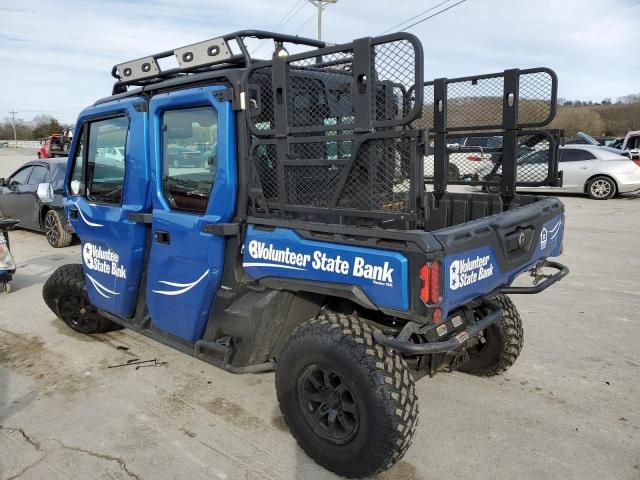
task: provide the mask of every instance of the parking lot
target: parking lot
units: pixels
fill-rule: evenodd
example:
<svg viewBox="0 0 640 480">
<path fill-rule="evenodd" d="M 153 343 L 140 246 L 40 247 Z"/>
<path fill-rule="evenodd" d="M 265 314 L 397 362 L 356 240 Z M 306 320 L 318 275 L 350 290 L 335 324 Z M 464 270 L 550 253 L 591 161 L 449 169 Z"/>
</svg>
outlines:
<svg viewBox="0 0 640 480">
<path fill-rule="evenodd" d="M 18 267 L 11 295 L 0 295 L 0 479 L 30 478 L 123 479 L 319 479 L 335 478 L 308 458 L 288 432 L 277 405 L 272 373 L 235 376 L 127 330 L 87 337 L 75 333 L 57 320 L 41 299 L 42 284 L 57 266 L 80 261 L 79 245 L 53 250 L 42 235 L 19 230 L 11 234 L 12 248 Z M 485 379 L 456 373 L 422 379 L 416 386 L 421 408 L 420 425 L 412 447 L 401 462 L 379 478 L 411 480 L 474 478 L 515 479 L 640 479 L 640 255 L 640 196 L 631 195 L 600 202 L 577 196 L 563 196 L 567 217 L 563 261 L 571 268 L 571 275 L 543 294 L 514 297 L 524 321 L 525 348 L 516 365 L 503 376 Z M 31 151 L 0 150 L 0 176 L 5 176 L 34 155 Z M 150 362 L 125 366 L 132 358 Z"/>
</svg>

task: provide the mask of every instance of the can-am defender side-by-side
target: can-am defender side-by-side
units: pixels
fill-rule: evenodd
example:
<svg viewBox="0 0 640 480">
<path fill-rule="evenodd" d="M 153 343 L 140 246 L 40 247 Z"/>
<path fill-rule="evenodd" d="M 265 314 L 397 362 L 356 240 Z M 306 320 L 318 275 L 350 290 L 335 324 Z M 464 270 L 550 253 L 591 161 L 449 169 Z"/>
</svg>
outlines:
<svg viewBox="0 0 640 480">
<path fill-rule="evenodd" d="M 114 66 L 112 95 L 83 110 L 78 120 L 67 166 L 65 211 L 82 244 L 82 263 L 62 266 L 47 281 L 42 295 L 52 310 L 74 330 L 93 334 L 126 327 L 236 374 L 274 370 L 279 405 L 291 432 L 305 451 L 319 464 L 345 477 L 370 476 L 389 468 L 406 453 L 415 431 L 418 411 L 414 382 L 423 376 L 456 369 L 478 375 L 497 375 L 513 365 L 524 345 L 521 319 L 508 294 L 537 294 L 567 274 L 567 268 L 549 259 L 562 253 L 564 206 L 557 198 L 516 195 L 517 185 L 558 185 L 557 148 L 561 132 L 542 129 L 555 115 L 557 80 L 551 69 L 539 68 L 423 82 L 423 50 L 417 38 L 405 32 L 328 47 L 323 42 L 262 31 L 243 31 Z M 458 137 L 501 137 L 489 156 L 482 153 L 467 162 L 453 162 L 454 156 L 470 154 L 454 147 Z M 249 55 L 245 40 L 251 38 L 275 43 L 272 59 L 256 60 Z M 523 168 L 518 162 L 526 153 L 546 149 L 544 168 Z M 494 173 L 479 179 L 473 170 L 451 174 L 449 164 L 473 168 L 491 165 Z M 447 185 L 487 185 L 489 193 L 461 193 Z M 530 285 L 514 286 L 511 282 L 527 271 L 534 277 Z M 123 162 L 102 153 L 113 149 L 124 152 Z M 160 69 L 168 58 L 175 58 L 175 68 Z"/>
</svg>

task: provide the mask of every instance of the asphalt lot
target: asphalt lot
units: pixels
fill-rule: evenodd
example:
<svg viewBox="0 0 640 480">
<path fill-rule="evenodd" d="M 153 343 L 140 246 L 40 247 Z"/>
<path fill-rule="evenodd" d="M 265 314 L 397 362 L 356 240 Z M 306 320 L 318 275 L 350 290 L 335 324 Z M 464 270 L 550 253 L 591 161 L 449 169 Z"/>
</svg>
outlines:
<svg viewBox="0 0 640 480">
<path fill-rule="evenodd" d="M 50 249 L 43 235 L 18 230 L 12 234 L 13 251 L 18 265 L 13 294 L 0 295 L 0 479 L 323 479 L 336 478 L 313 463 L 290 437 L 277 407 L 273 374 L 234 376 L 127 330 L 89 337 L 76 334 L 55 318 L 41 299 L 41 287 L 51 271 L 61 264 L 81 261 L 78 245 L 58 250 Z M 417 383 L 422 417 L 414 443 L 402 462 L 379 478 L 408 480 L 485 478 L 500 479 L 640 479 L 640 254 L 640 196 L 628 196 L 599 203 L 579 196 L 562 196 L 568 210 L 563 261 L 571 268 L 571 275 L 541 295 L 514 297 L 525 326 L 525 349 L 515 366 L 503 376 L 485 380 L 460 373 L 444 374 Z M 15 151 L 0 149 L 0 176 L 6 176 L 31 156 L 17 156 Z M 108 368 L 134 358 L 160 361 L 159 366 Z"/>
</svg>

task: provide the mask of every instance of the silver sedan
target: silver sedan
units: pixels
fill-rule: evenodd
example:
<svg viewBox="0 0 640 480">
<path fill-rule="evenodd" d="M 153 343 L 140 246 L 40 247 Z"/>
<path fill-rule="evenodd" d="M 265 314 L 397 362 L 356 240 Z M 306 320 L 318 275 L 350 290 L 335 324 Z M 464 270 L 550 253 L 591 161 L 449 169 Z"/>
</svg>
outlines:
<svg viewBox="0 0 640 480">
<path fill-rule="evenodd" d="M 632 160 L 627 156 L 617 154 L 604 147 L 585 145 L 567 145 L 560 148 L 560 153 L 558 167 L 563 177 L 563 187 L 518 187 L 518 191 L 560 191 L 587 194 L 590 198 L 598 200 L 606 200 L 617 194 L 640 191 L 640 160 Z M 517 166 L 517 178 L 522 181 L 546 177 L 548 152 L 544 149 L 530 153 L 519 158 Z M 493 167 L 489 165 L 485 165 L 476 172 L 478 178 L 482 179 L 491 175 Z M 499 168 L 493 175 L 498 177 L 501 172 Z"/>
</svg>

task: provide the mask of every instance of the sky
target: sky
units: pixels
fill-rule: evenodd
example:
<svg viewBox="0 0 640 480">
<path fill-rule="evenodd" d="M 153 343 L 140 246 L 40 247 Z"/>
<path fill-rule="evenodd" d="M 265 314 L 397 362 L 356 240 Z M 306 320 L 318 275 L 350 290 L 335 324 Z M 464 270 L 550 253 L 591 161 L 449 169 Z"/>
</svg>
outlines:
<svg viewBox="0 0 640 480">
<path fill-rule="evenodd" d="M 316 37 L 316 20 L 311 18 L 316 8 L 304 0 L 263 1 L 255 0 L 186 0 L 182 1 L 158 0 L 130 1 L 122 0 L 0 0 L 0 118 L 7 117 L 10 110 L 18 111 L 17 118 L 28 120 L 39 114 L 50 114 L 67 123 L 74 123 L 81 109 L 110 94 L 113 81 L 110 72 L 114 64 L 194 43 L 226 33 L 249 28 L 272 30 L 293 7 L 295 15 L 279 30 L 285 33 Z M 559 76 L 559 97 L 595 101 L 640 92 L 640 61 L 637 54 L 640 41 L 640 0 L 467 0 L 449 11 L 409 29 L 423 42 L 425 61 L 425 79 L 462 76 L 500 71 L 509 68 L 552 67 Z M 367 36 L 374 36 L 444 0 L 339 0 L 324 11 L 323 18 L 323 40 L 340 43 Z M 452 0 L 441 8 L 459 1 Z"/>
</svg>

